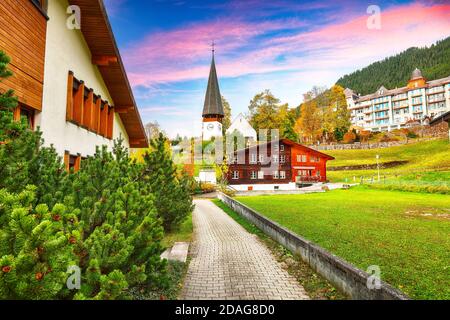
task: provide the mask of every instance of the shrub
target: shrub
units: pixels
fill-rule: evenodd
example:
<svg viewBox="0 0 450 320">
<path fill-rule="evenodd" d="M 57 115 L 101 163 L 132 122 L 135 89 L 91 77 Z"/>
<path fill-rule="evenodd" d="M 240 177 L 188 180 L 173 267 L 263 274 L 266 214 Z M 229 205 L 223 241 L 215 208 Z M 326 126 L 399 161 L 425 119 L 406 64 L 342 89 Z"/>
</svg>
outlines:
<svg viewBox="0 0 450 320">
<path fill-rule="evenodd" d="M 177 174 L 177 168 L 172 160 L 170 152 L 167 147 L 166 139 L 161 133 L 158 138 L 151 141 L 151 146 L 154 152 L 144 154 L 144 162 L 142 169 L 142 173 L 139 178 L 141 188 L 146 190 L 150 193 L 154 194 L 155 198 L 154 202 L 157 210 L 158 215 L 162 220 L 165 231 L 170 231 L 179 226 L 193 209 L 191 191 L 191 185 L 190 176 Z"/>
<path fill-rule="evenodd" d="M 356 138 L 356 134 L 353 132 L 348 132 L 344 135 L 343 140 L 343 142 L 347 144 L 349 144 L 355 142 Z"/>
</svg>

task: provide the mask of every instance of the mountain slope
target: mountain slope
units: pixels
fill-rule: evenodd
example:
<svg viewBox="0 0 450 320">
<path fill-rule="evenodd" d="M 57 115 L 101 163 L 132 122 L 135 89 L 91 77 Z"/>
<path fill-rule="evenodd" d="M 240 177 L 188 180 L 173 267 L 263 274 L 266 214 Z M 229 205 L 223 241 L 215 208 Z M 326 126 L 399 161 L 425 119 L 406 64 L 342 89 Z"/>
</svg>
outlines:
<svg viewBox="0 0 450 320">
<path fill-rule="evenodd" d="M 337 84 L 345 88 L 350 88 L 356 92 L 363 95 L 373 93 L 383 85 L 389 89 L 405 86 L 410 78 L 412 72 L 415 68 L 419 68 L 427 80 L 433 80 L 450 76 L 450 37 L 449 37 L 434 44 L 430 47 L 418 48 L 411 48 L 399 54 L 374 63 L 360 70 L 345 76 L 338 80 Z"/>
</svg>

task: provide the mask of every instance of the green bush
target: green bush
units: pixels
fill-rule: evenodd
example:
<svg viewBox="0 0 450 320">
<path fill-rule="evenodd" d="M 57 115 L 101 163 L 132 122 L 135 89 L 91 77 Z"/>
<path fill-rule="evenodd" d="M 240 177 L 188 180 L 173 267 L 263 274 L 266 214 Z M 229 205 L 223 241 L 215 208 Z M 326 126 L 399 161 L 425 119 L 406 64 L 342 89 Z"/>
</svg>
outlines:
<svg viewBox="0 0 450 320">
<path fill-rule="evenodd" d="M 12 112 L 17 102 L 9 90 L 0 97 L 0 299 L 125 299 L 130 297 L 129 287 L 147 285 L 154 287 L 163 287 L 167 285 L 166 261 L 160 259 L 164 226 L 168 229 L 182 221 L 192 209 L 192 199 L 190 195 L 191 181 L 184 175 L 178 175 L 168 153 L 163 148 L 165 140 L 161 137 L 153 142 L 154 151 L 148 154 L 145 165 L 132 162 L 120 139 L 116 142 L 112 153 L 105 147 L 98 147 L 95 155 L 83 161 L 80 172 L 69 174 L 65 171 L 62 161 L 53 148 L 44 148 L 40 133 L 29 130 L 25 123 L 13 121 Z M 81 273 L 81 290 L 71 292 L 66 286 L 69 267 L 77 266 Z M 10 75 L 6 70 L 7 59 L 0 51 L 0 78 Z"/>
</svg>

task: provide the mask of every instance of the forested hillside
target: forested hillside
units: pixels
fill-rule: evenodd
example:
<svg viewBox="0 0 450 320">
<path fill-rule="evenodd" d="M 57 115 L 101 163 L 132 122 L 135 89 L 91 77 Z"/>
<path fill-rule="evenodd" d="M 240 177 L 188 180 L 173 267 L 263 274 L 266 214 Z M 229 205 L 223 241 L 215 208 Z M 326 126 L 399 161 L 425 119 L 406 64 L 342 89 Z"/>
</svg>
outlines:
<svg viewBox="0 0 450 320">
<path fill-rule="evenodd" d="M 450 37 L 449 37 L 434 44 L 430 47 L 418 48 L 411 48 L 399 54 L 374 63 L 367 67 L 345 76 L 338 80 L 337 84 L 345 88 L 350 88 L 363 95 L 375 92 L 382 85 L 389 89 L 405 86 L 415 68 L 419 68 L 427 80 L 433 80 L 450 76 Z"/>
</svg>

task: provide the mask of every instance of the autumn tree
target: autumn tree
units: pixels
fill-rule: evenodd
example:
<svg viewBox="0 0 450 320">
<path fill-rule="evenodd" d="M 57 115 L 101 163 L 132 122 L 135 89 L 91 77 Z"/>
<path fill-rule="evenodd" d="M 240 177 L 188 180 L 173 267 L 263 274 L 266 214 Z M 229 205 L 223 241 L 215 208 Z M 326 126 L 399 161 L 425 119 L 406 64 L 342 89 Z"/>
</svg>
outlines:
<svg viewBox="0 0 450 320">
<path fill-rule="evenodd" d="M 231 111 L 232 113 L 231 107 L 229 103 L 225 98 L 226 97 L 222 96 L 222 103 L 224 111 L 224 117 L 222 125 L 223 127 L 223 133 L 224 135 L 226 131 L 231 125 Z"/>
<path fill-rule="evenodd" d="M 145 132 L 148 140 L 156 139 L 162 131 L 160 126 L 158 122 L 157 121 L 153 121 L 146 124 L 144 127 Z"/>
<path fill-rule="evenodd" d="M 321 123 L 321 116 L 315 100 L 311 100 L 306 102 L 301 105 L 301 117 L 297 121 L 295 127 L 295 131 L 303 138 L 304 142 L 313 143 L 317 141 L 321 133 L 322 128 Z"/>
<path fill-rule="evenodd" d="M 284 125 L 288 112 L 288 104 L 281 104 L 280 100 L 273 95 L 270 90 L 266 90 L 262 92 L 257 94 L 251 101 L 249 107 L 249 117 L 250 123 L 257 132 L 262 129 L 276 129 L 280 130 L 280 136 L 283 136 Z"/>
</svg>

